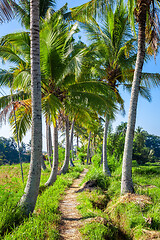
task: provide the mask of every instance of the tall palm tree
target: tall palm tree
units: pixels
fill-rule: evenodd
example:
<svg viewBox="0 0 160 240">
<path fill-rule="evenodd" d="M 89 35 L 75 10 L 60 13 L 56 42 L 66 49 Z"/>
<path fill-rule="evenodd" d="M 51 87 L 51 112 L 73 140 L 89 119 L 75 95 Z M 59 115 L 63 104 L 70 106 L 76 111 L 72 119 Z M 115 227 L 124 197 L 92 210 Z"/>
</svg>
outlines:
<svg viewBox="0 0 160 240">
<path fill-rule="evenodd" d="M 126 9 L 123 4 L 123 2 L 121 2 L 114 11 L 110 8 L 107 13 L 103 14 L 103 24 L 101 27 L 94 19 L 84 26 L 87 31 L 88 36 L 90 40 L 92 40 L 91 48 L 95 56 L 96 61 L 94 63 L 93 72 L 96 76 L 98 80 L 103 82 L 109 86 L 112 90 L 116 100 L 123 110 L 124 106 L 123 100 L 119 93 L 118 87 L 121 85 L 126 85 L 127 80 L 130 80 L 125 77 L 134 71 L 133 67 L 134 65 L 136 55 L 134 50 L 135 44 L 134 45 L 135 40 L 132 35 L 130 25 L 127 19 L 128 17 Z M 115 109 L 114 108 L 107 112 L 104 108 L 105 116 L 104 136 L 103 141 L 103 170 L 104 174 L 111 175 L 108 167 L 107 160 L 107 134 L 109 123 L 109 121 L 114 113 Z"/>
<path fill-rule="evenodd" d="M 134 9 L 135 18 L 138 24 L 138 49 L 133 80 L 129 111 L 127 127 L 125 142 L 123 160 L 122 174 L 121 189 L 121 194 L 128 193 L 133 193 L 134 189 L 132 179 L 132 163 L 133 143 L 134 133 L 136 120 L 136 116 L 138 97 L 140 82 L 141 82 L 142 72 L 145 56 L 145 41 L 148 40 L 150 45 L 156 53 L 157 47 L 158 35 L 156 31 L 159 27 L 157 21 L 157 17 L 155 9 L 155 3 L 160 2 L 158 1 L 141 0 L 137 2 L 136 6 L 132 4 L 132 12 Z M 147 30 L 149 34 L 146 38 L 146 35 Z M 148 18 L 149 22 L 146 22 Z M 160 84 L 159 81 L 158 85 Z M 133 12 L 130 13 L 133 14 Z"/>
<path fill-rule="evenodd" d="M 84 49 L 78 48 L 74 48 L 73 39 L 73 33 L 77 31 L 76 24 L 69 29 L 66 23 L 64 24 L 60 13 L 56 13 L 51 16 L 51 18 L 46 20 L 40 32 L 41 46 L 41 61 L 42 83 L 42 105 L 44 114 L 48 114 L 55 118 L 57 114 L 57 110 L 64 109 L 65 105 L 66 115 L 70 113 L 71 109 L 76 111 L 78 105 L 84 106 L 90 108 L 101 108 L 104 106 L 109 106 L 113 104 L 113 100 L 111 96 L 110 91 L 103 82 L 98 82 L 93 79 L 89 79 L 77 78 L 79 69 L 80 69 L 81 59 L 83 57 Z M 1 52 L 1 56 L 18 65 L 13 71 L 14 73 L 14 87 L 25 91 L 30 89 L 30 63 L 29 56 L 30 44 L 29 33 L 10 34 L 2 39 Z M 28 117 L 27 111 L 20 111 L 24 110 L 24 106 L 27 106 L 26 110 L 30 110 L 30 100 L 24 100 L 21 102 L 25 105 L 16 113 L 20 114 L 18 119 L 21 119 L 18 124 L 27 123 L 28 126 L 27 120 L 31 121 Z M 21 128 L 19 124 L 19 129 L 22 129 L 22 134 L 25 133 L 26 128 Z M 75 70 L 75 66 L 79 66 Z M 19 117 L 23 115 L 23 119 Z"/>
<path fill-rule="evenodd" d="M 41 81 L 40 64 L 40 60 L 39 37 L 39 0 L 30 0 L 30 23 L 31 45 L 31 51 L 30 55 L 31 59 L 31 86 L 32 108 L 32 125 L 31 148 L 31 160 L 29 174 L 26 186 L 24 192 L 25 192 L 20 201 L 20 206 L 22 206 L 23 210 L 27 216 L 34 211 L 35 206 L 38 194 L 41 172 L 42 149 L 42 130 L 41 107 Z"/>
<path fill-rule="evenodd" d="M 51 159 L 52 155 L 52 144 L 51 129 L 51 124 L 49 120 L 50 119 L 46 119 L 46 139 L 47 153 L 49 162 L 51 167 L 52 167 Z"/>
<path fill-rule="evenodd" d="M 128 0 L 128 4 L 129 16 L 132 27 L 135 29 L 134 25 L 135 19 L 138 24 L 138 48 L 132 87 L 129 113 L 128 118 L 127 130 L 125 142 L 124 152 L 122 173 L 121 192 L 122 194 L 128 192 L 132 193 L 134 190 L 132 180 L 132 159 L 133 141 L 134 133 L 136 118 L 136 114 L 138 98 L 139 88 L 141 80 L 142 72 L 145 56 L 145 41 L 149 42 L 149 52 L 156 54 L 156 50 L 158 45 L 157 42 L 159 40 L 157 31 L 159 27 L 158 15 L 155 10 L 155 7 L 159 8 L 160 0 L 140 0 L 138 1 Z M 77 18 L 85 22 L 85 16 L 86 12 L 89 17 L 94 14 L 103 13 L 108 9 L 108 3 L 114 4 L 113 0 L 92 0 L 76 8 L 72 9 L 72 14 L 73 18 Z M 159 81 L 155 81 L 153 85 L 159 85 Z"/>
<path fill-rule="evenodd" d="M 58 168 L 58 131 L 57 122 L 55 119 L 55 122 L 53 130 L 53 150 L 54 148 L 53 155 L 53 160 L 51 173 L 49 178 L 45 184 L 46 186 L 50 186 L 51 185 L 56 181 Z"/>
</svg>

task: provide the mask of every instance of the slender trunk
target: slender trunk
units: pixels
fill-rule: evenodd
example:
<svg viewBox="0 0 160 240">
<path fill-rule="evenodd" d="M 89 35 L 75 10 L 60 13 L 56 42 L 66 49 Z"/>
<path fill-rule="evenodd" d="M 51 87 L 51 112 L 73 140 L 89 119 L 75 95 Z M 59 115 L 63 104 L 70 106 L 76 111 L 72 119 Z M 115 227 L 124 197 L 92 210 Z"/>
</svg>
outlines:
<svg viewBox="0 0 160 240">
<path fill-rule="evenodd" d="M 104 130 L 103 141 L 103 151 L 102 149 L 103 153 L 102 156 L 104 157 L 102 159 L 103 163 L 103 173 L 106 175 L 111 176 L 111 174 L 108 166 L 107 159 L 107 135 L 109 123 L 109 120 L 107 116 L 106 117 Z"/>
<path fill-rule="evenodd" d="M 74 125 L 75 121 L 73 119 L 71 129 L 70 142 L 70 152 L 71 150 L 70 159 L 70 166 L 72 166 L 73 168 L 74 164 L 72 158 L 73 160 L 73 135 Z"/>
<path fill-rule="evenodd" d="M 132 180 L 132 160 L 133 142 L 135 126 L 136 118 L 137 105 L 138 99 L 139 89 L 142 71 L 143 63 L 144 65 L 145 49 L 145 34 L 146 14 L 146 7 L 144 7 L 144 8 L 141 15 L 140 13 L 139 20 L 138 41 L 138 50 L 135 69 L 133 81 L 132 86 L 131 96 L 129 113 L 128 118 L 127 128 L 125 140 L 124 153 L 123 158 L 122 175 L 121 188 L 121 192 L 122 194 L 127 193 L 133 193 L 134 191 Z"/>
<path fill-rule="evenodd" d="M 52 168 L 51 158 L 52 156 L 52 141 L 51 132 L 51 128 L 50 124 L 46 122 L 46 136 L 47 150 L 48 159 L 51 167 Z"/>
<path fill-rule="evenodd" d="M 90 130 L 88 143 L 87 152 L 87 165 L 89 163 L 90 151 L 90 142 L 91 136 L 91 132 Z"/>
<path fill-rule="evenodd" d="M 54 130 L 53 135 L 53 149 L 54 147 L 53 156 L 53 164 L 50 176 L 48 180 L 45 184 L 45 186 L 47 186 L 54 185 L 52 184 L 56 181 L 58 169 L 58 132 L 57 121 L 56 124 L 54 127 L 53 132 Z"/>
<path fill-rule="evenodd" d="M 46 167 L 43 156 L 41 162 L 41 167 L 43 171 L 45 171 L 47 167 Z"/>
<path fill-rule="evenodd" d="M 79 137 L 77 132 L 77 145 L 76 152 L 76 156 L 78 156 L 78 152 L 79 144 Z"/>
<path fill-rule="evenodd" d="M 16 117 L 14 105 L 13 101 L 12 88 L 11 91 L 11 99 L 13 108 L 14 120 L 16 128 L 16 132 L 17 142 L 18 151 L 19 155 L 19 159 L 21 170 L 22 182 L 24 183 L 23 169 L 21 156 L 20 149 L 19 141 L 18 130 L 17 126 Z"/>
<path fill-rule="evenodd" d="M 67 115 L 66 117 L 66 140 L 65 155 L 65 160 L 63 165 L 60 171 L 60 174 L 63 174 L 61 173 L 65 174 L 68 170 L 69 162 L 70 153 L 69 140 L 69 120 Z"/>
<path fill-rule="evenodd" d="M 93 153 L 95 156 L 96 150 L 96 138 L 94 134 L 93 145 Z"/>
<path fill-rule="evenodd" d="M 25 188 L 24 193 L 20 201 L 20 206 L 22 206 L 24 212 L 27 216 L 34 211 L 35 206 L 38 194 L 40 181 L 41 171 L 42 147 L 42 128 L 41 105 L 41 85 L 40 62 L 39 38 L 39 0 L 30 0 L 30 24 L 31 46 L 31 50 L 30 54 L 31 58 L 31 87 L 32 109 L 32 124 L 31 147 L 31 157 L 30 168 L 27 183 Z"/>
</svg>

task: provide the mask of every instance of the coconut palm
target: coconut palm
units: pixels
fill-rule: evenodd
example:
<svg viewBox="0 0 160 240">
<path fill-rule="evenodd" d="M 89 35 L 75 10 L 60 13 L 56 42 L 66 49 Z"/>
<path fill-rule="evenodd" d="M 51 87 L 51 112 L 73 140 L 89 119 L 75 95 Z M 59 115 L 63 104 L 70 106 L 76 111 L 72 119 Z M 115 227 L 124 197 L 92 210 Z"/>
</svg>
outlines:
<svg viewBox="0 0 160 240">
<path fill-rule="evenodd" d="M 82 78 L 77 78 L 80 67 L 81 60 L 85 49 L 78 48 L 74 48 L 73 39 L 72 34 L 77 31 L 77 25 L 73 25 L 72 27 L 68 27 L 66 23 L 63 23 L 61 13 L 56 13 L 44 22 L 44 27 L 40 30 L 41 48 L 41 61 L 42 83 L 42 107 L 45 115 L 51 115 L 54 120 L 59 109 L 65 109 L 66 113 L 65 112 L 66 117 L 70 113 L 71 109 L 76 111 L 78 105 L 81 103 L 81 106 L 96 108 L 101 108 L 105 105 L 106 106 L 113 105 L 113 100 L 109 90 L 103 82 L 98 82 L 93 79 L 87 81 L 81 77 Z M 30 90 L 30 72 L 29 49 L 30 44 L 29 33 L 20 33 L 16 34 L 10 34 L 2 39 L 1 56 L 10 61 L 19 64 L 13 71 L 14 73 L 14 87 L 24 90 Z M 21 129 L 20 125 L 28 126 L 30 123 L 25 124 L 29 117 L 23 117 L 23 120 L 20 116 L 29 116 L 22 106 L 22 109 L 17 112 L 19 121 L 19 129 Z M 23 104 L 29 102 L 29 100 L 23 100 Z M 25 133 L 26 128 L 24 127 L 21 133 Z M 28 109 L 31 109 L 27 103 Z"/>
<path fill-rule="evenodd" d="M 74 109 L 75 114 L 77 111 L 77 106 L 81 105 L 86 105 L 86 101 L 88 101 L 89 105 L 94 105 L 93 96 L 97 102 L 97 98 L 101 101 L 102 105 L 107 104 L 109 107 L 109 96 L 107 96 L 107 102 L 101 95 L 104 90 L 104 84 L 100 82 L 100 84 L 95 81 L 85 81 L 81 76 L 81 79 L 77 77 L 83 55 L 86 48 L 79 46 L 73 44 L 73 40 L 72 35 L 76 30 L 77 26 L 76 24 L 71 28 L 70 33 L 70 38 L 66 38 L 68 28 L 66 23 L 64 24 L 60 15 L 56 20 L 59 24 L 55 24 L 59 27 L 59 31 L 54 32 L 53 27 L 55 25 L 53 19 L 55 15 L 59 13 L 55 13 L 52 17 L 51 28 L 49 29 L 48 21 L 46 27 L 42 31 L 42 46 L 43 46 L 41 54 L 42 62 L 42 66 L 41 68 L 44 79 L 42 86 L 44 94 L 48 93 L 47 94 L 46 103 L 48 100 L 50 95 L 56 97 L 56 100 L 59 105 L 59 109 L 62 108 L 64 112 L 65 121 L 66 127 L 66 152 L 64 164 L 60 172 L 65 174 L 68 169 L 69 157 L 69 140 L 68 117 Z M 53 63 L 56 55 L 56 62 Z M 99 97 L 97 94 L 99 88 Z M 60 43 L 63 48 L 59 47 Z M 61 69 L 61 71 L 57 71 L 57 69 Z M 90 99 L 90 102 L 87 100 Z M 54 33 L 54 35 L 51 34 Z"/>
<path fill-rule="evenodd" d="M 46 121 L 46 139 L 47 153 L 49 162 L 51 167 L 52 167 L 51 159 L 52 155 L 52 144 L 51 129 L 51 124 L 49 120 L 47 118 Z"/>
<path fill-rule="evenodd" d="M 92 40 L 91 48 L 95 56 L 96 61 L 95 61 L 93 69 L 93 73 L 97 76 L 98 81 L 105 82 L 112 90 L 115 95 L 117 104 L 118 102 L 123 110 L 124 106 L 123 105 L 123 100 L 119 93 L 118 87 L 123 84 L 125 86 L 126 79 L 126 75 L 133 72 L 133 67 L 135 59 L 134 43 L 135 39 L 133 37 L 129 23 L 127 20 L 128 15 L 125 7 L 124 6 L 122 1 L 114 11 L 110 8 L 107 14 L 103 14 L 103 25 L 101 26 L 95 21 L 93 19 L 87 24 L 83 27 L 87 30 L 88 39 Z M 105 122 L 103 144 L 103 169 L 104 173 L 110 175 L 110 173 L 107 162 L 107 154 L 106 150 L 107 140 L 107 133 L 109 124 L 109 120 L 113 114 L 114 110 L 111 110 L 110 113 L 105 113 Z"/>
<path fill-rule="evenodd" d="M 128 19 L 128 15 L 126 9 L 124 6 L 123 1 L 120 1 L 116 9 L 113 12 L 112 8 L 108 8 L 108 13 L 103 15 L 103 27 L 100 27 L 93 19 L 89 24 L 85 25 L 89 38 L 93 41 L 92 46 L 93 50 L 96 55 L 96 59 L 98 59 L 98 63 L 95 64 L 94 71 L 97 75 L 100 81 L 106 82 L 112 89 L 116 95 L 117 101 L 123 109 L 123 100 L 119 94 L 118 87 L 122 85 L 127 88 L 130 88 L 131 86 L 132 77 L 134 72 L 134 68 L 133 68 L 136 58 L 136 47 L 135 40 L 131 34 L 131 30 Z M 107 157 L 106 148 L 107 129 L 110 116 L 106 113 L 106 122 L 104 130 L 103 153 L 103 160 L 104 171 L 109 173 L 108 168 L 106 162 Z M 145 73 L 142 77 L 143 81 L 150 78 L 154 83 L 156 82 L 155 77 L 158 77 L 157 74 L 151 74 Z M 150 100 L 150 97 L 146 88 L 142 86 L 143 82 L 141 82 L 140 93 Z"/>
<path fill-rule="evenodd" d="M 155 52 L 157 48 L 158 35 L 156 31 L 159 27 L 157 21 L 157 17 L 155 9 L 155 4 L 160 1 L 144 1 L 140 0 L 142 1 L 138 1 L 136 5 L 134 4 L 131 5 L 131 10 L 134 10 L 135 18 L 138 23 L 138 49 L 133 80 L 131 96 L 129 113 L 128 118 L 127 129 L 125 141 L 123 160 L 122 174 L 121 191 L 122 194 L 127 193 L 133 193 L 134 191 L 132 179 L 132 161 L 133 143 L 135 124 L 136 120 L 136 116 L 138 97 L 139 88 L 142 76 L 142 70 L 144 62 L 145 56 L 145 41 L 148 40 L 150 46 Z M 146 31 L 149 33 L 146 37 Z M 159 86 L 160 83 L 156 82 Z M 147 24 L 147 18 L 149 22 Z M 133 12 L 130 13 L 133 15 Z"/>
<path fill-rule="evenodd" d="M 53 156 L 53 161 L 52 168 L 50 176 L 48 180 L 45 184 L 46 186 L 50 186 L 51 185 L 56 181 L 58 168 L 58 131 L 57 122 L 56 120 L 54 125 L 53 132 L 53 149 L 54 147 Z"/>
<path fill-rule="evenodd" d="M 74 166 L 74 164 L 72 160 L 73 158 L 73 134 L 74 136 L 73 132 L 74 134 L 74 129 L 75 119 L 73 118 L 71 126 L 70 137 L 70 153 L 71 151 L 70 158 L 70 165 L 73 166 Z"/>
<path fill-rule="evenodd" d="M 32 108 L 32 122 L 31 155 L 31 160 L 29 173 L 27 183 L 25 188 L 24 193 L 20 201 L 20 205 L 27 216 L 34 211 L 35 206 L 38 194 L 41 172 L 42 149 L 42 130 L 41 107 L 41 81 L 40 64 L 40 60 L 39 37 L 39 0 L 30 0 L 30 23 L 31 45 L 31 86 Z"/>
<path fill-rule="evenodd" d="M 147 40 L 149 44 L 149 48 L 148 49 L 150 53 L 156 53 L 158 37 L 157 31 L 159 27 L 158 15 L 155 10 L 155 7 L 159 7 L 159 0 L 154 1 L 142 0 L 136 1 L 128 0 L 128 4 L 129 16 L 132 27 L 135 29 L 134 24 L 135 18 L 139 25 L 138 32 L 138 49 L 136 63 L 133 80 L 131 97 L 129 114 L 128 119 L 127 131 L 124 150 L 123 164 L 122 173 L 122 178 L 121 193 L 130 192 L 134 192 L 132 181 L 132 159 L 133 139 L 136 117 L 136 113 L 138 98 L 139 88 L 141 80 L 142 75 L 142 71 L 145 55 L 145 41 Z M 102 13 L 108 10 L 108 3 L 114 4 L 114 1 L 110 0 L 111 1 L 103 0 L 92 0 L 76 8 L 72 9 L 72 14 L 73 18 L 77 18 L 84 21 L 84 17 L 87 11 L 89 17 L 95 14 Z M 159 85 L 159 81 L 155 80 L 154 85 Z M 146 34 L 147 32 L 147 38 L 145 34 Z"/>
</svg>

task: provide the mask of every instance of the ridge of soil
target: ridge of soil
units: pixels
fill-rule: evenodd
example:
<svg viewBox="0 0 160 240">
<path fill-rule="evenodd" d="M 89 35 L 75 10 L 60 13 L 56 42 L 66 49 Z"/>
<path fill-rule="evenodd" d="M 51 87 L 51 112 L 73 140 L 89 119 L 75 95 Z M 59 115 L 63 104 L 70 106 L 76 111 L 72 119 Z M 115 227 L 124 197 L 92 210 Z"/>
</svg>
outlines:
<svg viewBox="0 0 160 240">
<path fill-rule="evenodd" d="M 60 239 L 67 240 L 78 240 L 82 239 L 81 236 L 80 232 L 78 230 L 82 225 L 82 217 L 79 213 L 76 207 L 80 204 L 77 201 L 77 194 L 80 189 L 79 185 L 86 174 L 88 170 L 89 169 L 84 169 L 82 173 L 80 175 L 78 179 L 74 180 L 74 181 L 70 188 L 65 192 L 66 194 L 63 199 L 60 203 L 60 205 L 59 209 L 62 215 L 61 216 L 60 235 Z"/>
</svg>

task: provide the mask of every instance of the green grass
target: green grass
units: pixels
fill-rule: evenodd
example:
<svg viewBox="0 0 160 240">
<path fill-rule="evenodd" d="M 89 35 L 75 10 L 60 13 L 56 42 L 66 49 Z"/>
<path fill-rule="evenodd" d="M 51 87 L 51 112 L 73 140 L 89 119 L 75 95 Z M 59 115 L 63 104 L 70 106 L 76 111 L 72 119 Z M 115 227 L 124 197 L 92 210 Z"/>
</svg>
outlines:
<svg viewBox="0 0 160 240">
<path fill-rule="evenodd" d="M 1 208 L 0 211 L 0 229 L 1 239 L 35 239 L 39 240 L 46 239 L 59 239 L 59 235 L 58 226 L 60 222 L 60 214 L 58 210 L 59 202 L 62 197 L 64 193 L 65 189 L 71 185 L 74 179 L 78 177 L 83 168 L 82 166 L 75 166 L 74 168 L 70 169 L 68 173 L 64 175 L 58 176 L 56 181 L 53 186 L 47 188 L 43 188 L 44 184 L 47 180 L 49 176 L 50 172 L 49 167 L 46 171 L 42 171 L 41 184 L 40 182 L 41 189 L 44 189 L 38 197 L 35 209 L 33 214 L 29 218 L 25 218 L 20 214 L 19 210 L 16 206 L 22 195 L 24 190 L 24 186 L 20 177 L 19 173 L 20 169 L 18 165 L 10 166 L 1 166 L 0 169 L 1 184 L 0 193 L 1 198 L 0 199 Z M 23 164 L 24 168 L 24 173 L 25 181 L 26 183 L 29 164 Z M 16 226 L 17 223 L 21 223 L 20 225 Z"/>
<path fill-rule="evenodd" d="M 98 185 L 93 191 L 86 190 L 79 194 L 78 199 L 81 203 L 78 208 L 84 218 L 90 218 L 81 230 L 84 239 L 107 239 L 111 240 L 128 239 L 133 239 L 137 240 L 142 239 L 152 239 L 152 235 L 156 235 L 158 240 L 160 237 L 160 183 L 159 179 L 160 175 L 160 167 L 153 165 L 140 166 L 135 164 L 133 168 L 133 179 L 135 190 L 135 195 L 130 195 L 120 196 L 121 178 L 121 167 L 119 166 L 112 174 L 111 179 L 104 176 L 101 168 L 91 167 L 86 176 L 84 181 L 93 180 L 97 179 Z M 105 221 L 100 222 L 95 219 L 101 218 Z M 146 219 L 151 220 L 151 223 L 144 220 Z"/>
</svg>

